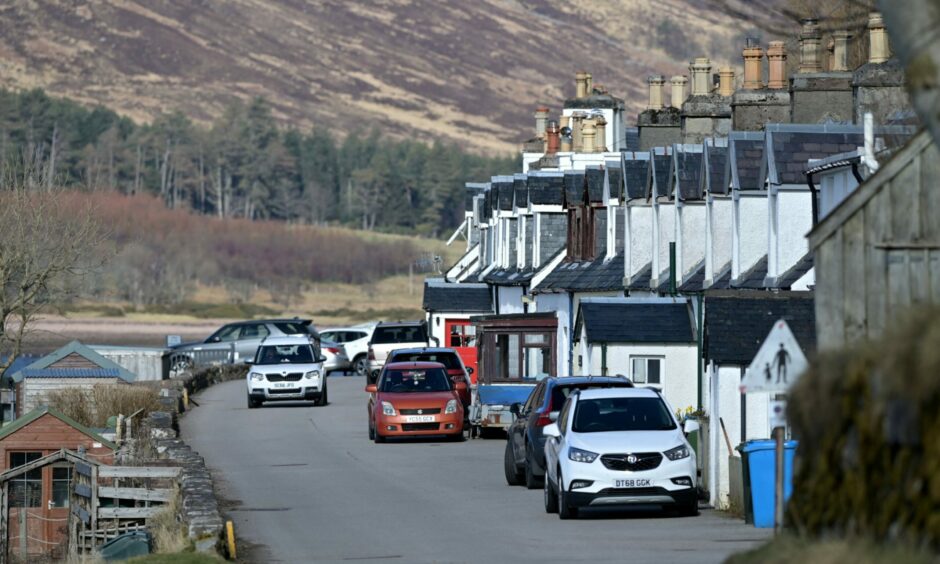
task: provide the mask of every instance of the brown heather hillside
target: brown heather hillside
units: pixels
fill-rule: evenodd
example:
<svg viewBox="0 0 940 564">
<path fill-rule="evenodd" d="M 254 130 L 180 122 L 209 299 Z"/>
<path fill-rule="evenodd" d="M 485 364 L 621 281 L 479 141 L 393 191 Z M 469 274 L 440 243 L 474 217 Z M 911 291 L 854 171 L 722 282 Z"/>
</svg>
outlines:
<svg viewBox="0 0 940 564">
<path fill-rule="evenodd" d="M 616 95 L 625 97 L 632 111 L 640 110 L 645 98 L 645 78 L 649 73 L 683 73 L 690 56 L 707 55 L 719 61 L 733 60 L 750 26 L 711 7 L 716 0 L 387 0 L 362 2 L 343 0 L 18 0 L 0 3 L 0 83 L 11 88 L 43 87 L 51 94 L 71 97 L 86 103 L 98 103 L 145 122 L 161 112 L 178 109 L 202 122 L 217 116 L 231 99 L 266 96 L 282 123 L 326 127 L 342 134 L 357 128 L 376 126 L 396 137 L 456 140 L 474 151 L 507 153 L 530 132 L 534 105 L 545 102 L 557 112 L 564 97 L 573 93 L 573 74 L 583 68 Z"/>
</svg>

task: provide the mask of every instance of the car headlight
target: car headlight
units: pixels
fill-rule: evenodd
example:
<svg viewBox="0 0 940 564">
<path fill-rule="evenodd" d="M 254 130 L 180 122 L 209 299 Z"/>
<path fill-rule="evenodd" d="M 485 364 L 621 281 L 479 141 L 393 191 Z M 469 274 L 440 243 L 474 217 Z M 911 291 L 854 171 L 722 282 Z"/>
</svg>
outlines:
<svg viewBox="0 0 940 564">
<path fill-rule="evenodd" d="M 251 380 L 254 381 L 263 381 L 265 377 L 264 376 L 263 374 L 255 372 L 251 372 L 249 375 Z"/>
<path fill-rule="evenodd" d="M 305 378 L 308 379 L 316 379 L 320 377 L 320 373 L 318 370 L 315 370 L 308 372 L 305 374 Z"/>
<path fill-rule="evenodd" d="M 457 401 L 454 399 L 452 399 L 447 402 L 444 412 L 444 414 L 451 414 L 457 412 Z"/>
<path fill-rule="evenodd" d="M 398 415 L 397 414 L 393 406 L 390 402 L 382 401 L 382 409 L 383 415 L 392 416 Z"/>
<path fill-rule="evenodd" d="M 591 463 L 597 458 L 598 454 L 596 453 L 576 448 L 570 446 L 568 453 L 569 459 L 576 462 Z"/>
<path fill-rule="evenodd" d="M 669 450 L 664 453 L 666 457 L 673 461 L 681 460 L 690 456 L 690 450 L 686 445 L 681 445 Z"/>
</svg>

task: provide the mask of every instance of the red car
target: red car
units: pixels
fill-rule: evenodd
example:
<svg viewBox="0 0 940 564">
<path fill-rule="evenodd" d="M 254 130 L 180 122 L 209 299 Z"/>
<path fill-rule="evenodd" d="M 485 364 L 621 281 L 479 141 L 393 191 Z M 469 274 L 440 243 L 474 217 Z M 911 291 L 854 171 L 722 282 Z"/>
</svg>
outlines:
<svg viewBox="0 0 940 564">
<path fill-rule="evenodd" d="M 368 405 L 369 435 L 377 444 L 383 442 L 389 437 L 406 437 L 444 435 L 450 440 L 463 441 L 464 408 L 458 392 L 467 385 L 463 382 L 453 383 L 443 364 L 430 362 L 398 362 L 385 364 L 376 384 L 369 384 L 365 390 L 370 393 Z"/>
<path fill-rule="evenodd" d="M 465 410 L 468 411 L 471 401 L 470 386 L 473 369 L 465 366 L 456 350 L 451 348 L 429 347 L 422 347 L 418 348 L 409 348 L 397 349 L 389 353 L 387 363 L 402 362 L 428 362 L 439 363 L 443 365 L 455 386 L 462 381 L 467 385 L 458 391 Z"/>
</svg>

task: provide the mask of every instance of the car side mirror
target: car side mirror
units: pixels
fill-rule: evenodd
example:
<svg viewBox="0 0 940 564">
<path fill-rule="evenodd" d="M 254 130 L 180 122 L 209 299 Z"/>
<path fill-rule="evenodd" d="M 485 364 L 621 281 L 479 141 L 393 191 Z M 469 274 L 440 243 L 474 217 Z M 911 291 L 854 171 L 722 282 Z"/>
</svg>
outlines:
<svg viewBox="0 0 940 564">
<path fill-rule="evenodd" d="M 548 437 L 557 438 L 561 436 L 561 433 L 557 423 L 553 423 L 543 428 L 543 434 Z"/>
<path fill-rule="evenodd" d="M 213 343 L 221 342 L 221 338 L 217 336 L 209 338 L 209 342 L 215 342 Z"/>
<path fill-rule="evenodd" d="M 254 359 L 249 358 L 244 360 L 244 364 L 249 365 L 255 364 L 254 363 Z"/>
<path fill-rule="evenodd" d="M 375 384 L 369 384 L 365 387 L 365 391 L 369 393 L 376 393 L 377 391 L 377 385 Z"/>
<path fill-rule="evenodd" d="M 518 416 L 520 415 L 521 411 L 521 404 L 518 402 L 514 402 L 510 407 L 510 411 L 513 415 Z"/>
<path fill-rule="evenodd" d="M 318 359 L 317 362 L 320 363 L 326 362 L 327 358 L 325 356 L 321 355 Z"/>
<path fill-rule="evenodd" d="M 696 432 L 700 430 L 700 425 L 698 421 L 693 419 L 687 419 L 684 423 L 683 430 L 686 435 Z"/>
<path fill-rule="evenodd" d="M 466 370 L 468 375 L 472 375 L 474 373 L 474 369 L 471 367 L 467 367 Z"/>
<path fill-rule="evenodd" d="M 549 417 L 550 421 L 555 422 L 557 422 L 559 415 L 560 411 L 553 411 L 549 413 Z"/>
</svg>

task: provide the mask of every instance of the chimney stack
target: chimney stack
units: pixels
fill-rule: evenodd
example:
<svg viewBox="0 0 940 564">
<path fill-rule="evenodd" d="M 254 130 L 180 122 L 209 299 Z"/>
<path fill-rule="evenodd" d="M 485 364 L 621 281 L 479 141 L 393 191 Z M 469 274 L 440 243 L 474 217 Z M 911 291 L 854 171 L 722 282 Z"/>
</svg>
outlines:
<svg viewBox="0 0 940 564">
<path fill-rule="evenodd" d="M 661 75 L 656 75 L 648 77 L 649 89 L 649 101 L 647 110 L 659 110 L 663 109 L 664 100 L 663 87 L 665 80 Z"/>
<path fill-rule="evenodd" d="M 576 73 L 576 98 L 580 99 L 587 96 L 587 89 L 588 73 L 581 71 Z"/>
<path fill-rule="evenodd" d="M 560 147 L 560 129 L 557 120 L 548 120 L 546 128 L 546 154 L 553 154 L 558 152 Z"/>
<path fill-rule="evenodd" d="M 734 87 L 735 71 L 730 67 L 723 67 L 719 72 L 719 93 L 721 96 L 728 97 L 732 96 L 734 92 Z"/>
<path fill-rule="evenodd" d="M 582 141 L 582 152 L 587 153 L 595 153 L 595 140 L 596 130 L 593 119 L 586 119 L 583 124 L 581 133 Z"/>
<path fill-rule="evenodd" d="M 743 88 L 747 90 L 755 90 L 763 88 L 762 75 L 762 60 L 764 56 L 764 50 L 758 45 L 752 45 L 749 37 L 746 46 L 743 51 L 744 65 L 744 79 Z"/>
<path fill-rule="evenodd" d="M 548 122 L 550 109 L 544 106 L 540 106 L 535 111 L 534 115 L 536 127 L 535 128 L 536 137 L 541 139 L 545 138 L 547 122 Z"/>
<path fill-rule="evenodd" d="M 680 110 L 682 105 L 686 100 L 687 96 L 686 88 L 689 81 L 687 77 L 682 75 L 677 75 L 672 77 L 671 82 L 671 106 Z"/>
<path fill-rule="evenodd" d="M 582 137 L 583 129 L 583 123 L 586 116 L 585 112 L 574 112 L 571 117 L 572 141 L 572 151 L 577 152 L 582 152 L 582 145 L 583 141 Z"/>
<path fill-rule="evenodd" d="M 596 152 L 606 152 L 607 149 L 606 144 L 606 127 L 607 123 L 605 119 L 602 115 L 599 115 L 594 119 L 595 123 L 595 148 Z"/>
<path fill-rule="evenodd" d="M 802 29 L 800 37 L 800 51 L 801 49 L 799 73 L 819 73 L 822 69 L 819 52 L 821 41 L 821 35 L 818 20 L 814 18 L 802 19 Z"/>
<path fill-rule="evenodd" d="M 851 34 L 845 30 L 839 30 L 832 33 L 832 52 L 830 70 L 834 72 L 844 72 L 849 70 L 848 63 L 848 44 Z"/>
<path fill-rule="evenodd" d="M 705 96 L 709 94 L 711 89 L 710 85 L 712 65 L 707 57 L 699 57 L 690 63 L 690 73 L 692 77 L 692 96 Z"/>
<path fill-rule="evenodd" d="M 779 90 L 787 89 L 788 85 L 786 69 L 786 61 L 787 57 L 784 41 L 771 41 L 768 46 L 767 52 L 769 76 L 767 87 L 770 89 Z"/>
<path fill-rule="evenodd" d="M 884 22 L 882 16 L 879 12 L 872 12 L 869 17 L 868 27 L 869 31 L 869 63 L 878 64 L 886 62 L 891 57 L 889 44 Z"/>
</svg>

